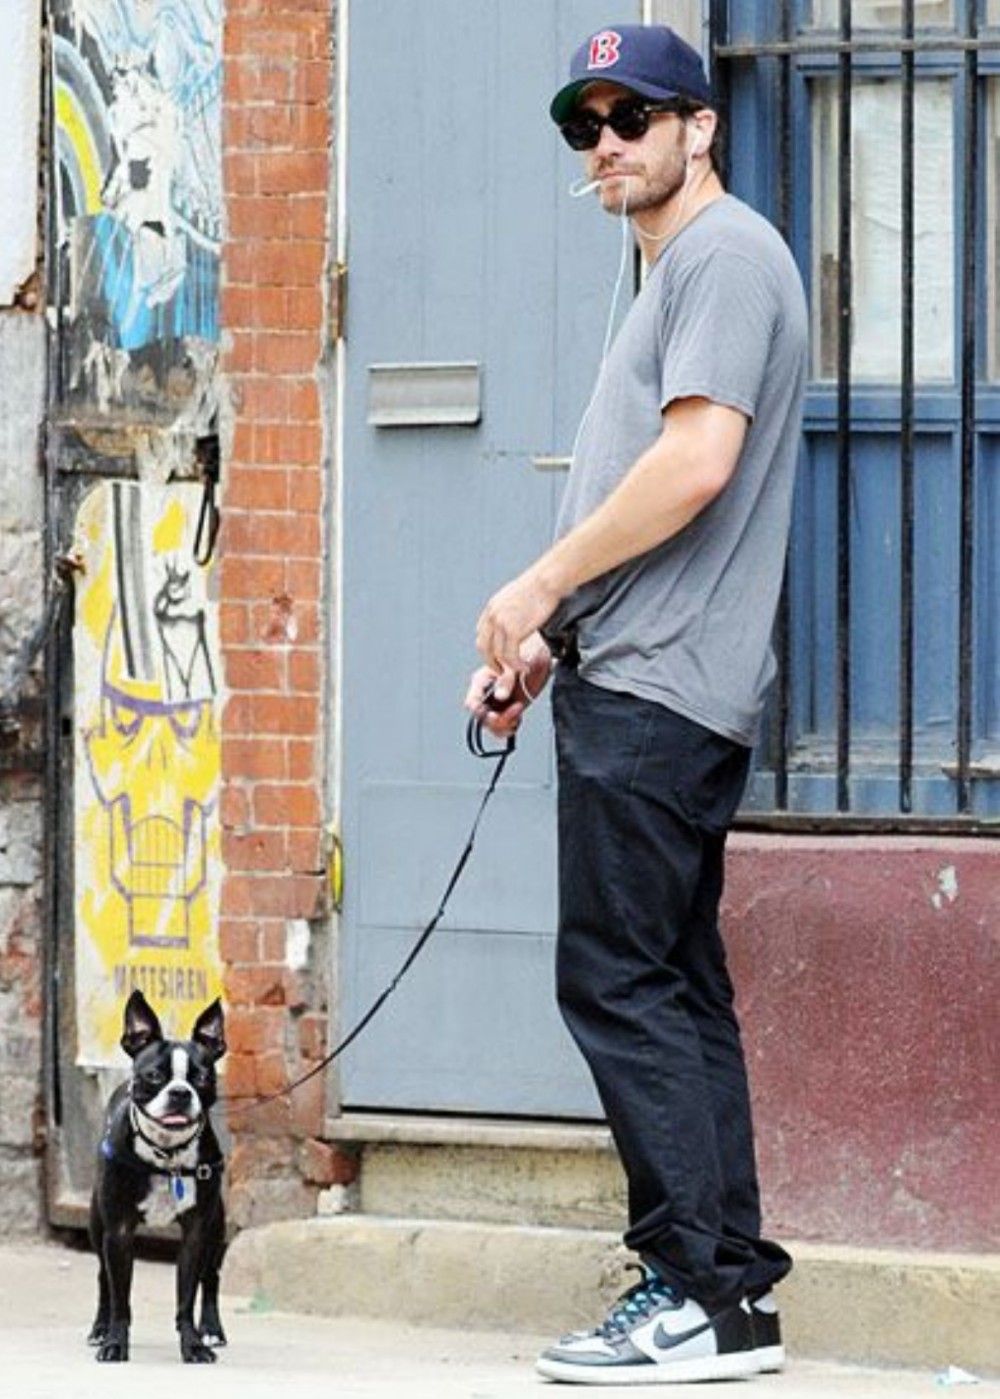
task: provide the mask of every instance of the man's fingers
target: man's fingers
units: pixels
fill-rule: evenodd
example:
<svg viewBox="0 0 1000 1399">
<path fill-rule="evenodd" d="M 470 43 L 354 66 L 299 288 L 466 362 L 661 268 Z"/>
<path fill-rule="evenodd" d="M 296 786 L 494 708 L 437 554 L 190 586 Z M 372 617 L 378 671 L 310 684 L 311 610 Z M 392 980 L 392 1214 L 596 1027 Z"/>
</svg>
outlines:
<svg viewBox="0 0 1000 1399">
<path fill-rule="evenodd" d="M 482 631 L 481 636 L 477 638 L 477 647 L 487 666 L 495 672 L 501 672 L 509 665 L 506 638 L 502 629 L 492 624 L 487 624 Z"/>
<path fill-rule="evenodd" d="M 516 731 L 520 724 L 524 711 L 525 706 L 519 701 L 499 712 L 486 709 L 481 717 L 486 728 L 495 736 L 499 738 L 506 738 Z"/>
<path fill-rule="evenodd" d="M 465 708 L 473 711 L 482 706 L 484 692 L 487 682 L 480 679 L 480 673 L 476 672 L 471 679 L 463 702 Z"/>
<path fill-rule="evenodd" d="M 492 627 L 483 615 L 477 628 L 476 639 L 476 647 L 488 668 L 496 672 L 501 669 L 495 658 L 493 643 Z"/>
<path fill-rule="evenodd" d="M 477 625 L 476 645 L 487 666 L 496 671 L 508 669 L 517 670 L 520 660 L 519 644 L 511 638 L 504 626 L 497 618 L 491 605 L 488 605 L 481 615 Z"/>
<path fill-rule="evenodd" d="M 481 655 L 489 644 L 495 628 L 495 617 L 492 602 L 489 602 L 483 610 L 477 622 L 476 631 L 476 643 Z"/>
<path fill-rule="evenodd" d="M 464 701 L 464 707 L 474 713 L 478 713 L 485 708 L 484 698 L 487 688 L 497 680 L 497 671 L 484 666 L 476 670 L 471 677 Z"/>
<path fill-rule="evenodd" d="M 493 696 L 499 703 L 503 703 L 511 698 L 516 693 L 519 680 L 519 675 L 516 670 L 508 666 L 504 666 L 494 683 Z"/>
<path fill-rule="evenodd" d="M 520 641 L 505 631 L 501 631 L 497 648 L 498 658 L 502 663 L 504 670 L 509 671 L 515 674 L 519 671 L 522 665 L 520 653 Z"/>
</svg>

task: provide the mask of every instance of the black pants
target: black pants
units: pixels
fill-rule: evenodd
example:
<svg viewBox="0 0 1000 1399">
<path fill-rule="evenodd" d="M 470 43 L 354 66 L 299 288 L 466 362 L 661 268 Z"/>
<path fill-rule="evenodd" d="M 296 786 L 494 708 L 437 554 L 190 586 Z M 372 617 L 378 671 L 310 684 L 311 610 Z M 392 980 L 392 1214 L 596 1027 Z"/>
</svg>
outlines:
<svg viewBox="0 0 1000 1399">
<path fill-rule="evenodd" d="M 717 915 L 722 888 L 725 836 L 746 782 L 749 750 L 653 702 L 604 689 L 582 680 L 572 666 L 559 666 L 553 696 L 559 779 L 559 923 L 557 982 L 560 1010 L 593 1075 L 629 1183 L 629 1226 L 624 1241 L 664 1277 L 712 1309 L 776 1282 L 789 1271 L 792 1260 L 778 1245 L 761 1239 L 759 1200 L 746 1069 Z"/>
</svg>

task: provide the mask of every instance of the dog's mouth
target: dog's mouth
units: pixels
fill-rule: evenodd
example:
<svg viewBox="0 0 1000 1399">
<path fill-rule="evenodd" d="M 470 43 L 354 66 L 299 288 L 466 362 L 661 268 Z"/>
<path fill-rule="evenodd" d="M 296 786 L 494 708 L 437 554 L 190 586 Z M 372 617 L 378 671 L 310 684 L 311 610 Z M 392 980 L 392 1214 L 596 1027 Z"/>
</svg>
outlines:
<svg viewBox="0 0 1000 1399">
<path fill-rule="evenodd" d="M 169 1112 L 155 1119 L 159 1126 L 169 1129 L 178 1130 L 190 1127 L 196 1122 L 197 1118 L 181 1112 Z"/>
<path fill-rule="evenodd" d="M 190 1111 L 186 1111 L 177 1106 L 156 1105 L 156 1111 L 151 1111 L 151 1104 L 142 1105 L 133 1100 L 130 1106 L 130 1117 L 135 1131 L 153 1145 L 167 1151 L 178 1150 L 197 1138 L 206 1120 L 199 1104 L 195 1103 Z"/>
</svg>

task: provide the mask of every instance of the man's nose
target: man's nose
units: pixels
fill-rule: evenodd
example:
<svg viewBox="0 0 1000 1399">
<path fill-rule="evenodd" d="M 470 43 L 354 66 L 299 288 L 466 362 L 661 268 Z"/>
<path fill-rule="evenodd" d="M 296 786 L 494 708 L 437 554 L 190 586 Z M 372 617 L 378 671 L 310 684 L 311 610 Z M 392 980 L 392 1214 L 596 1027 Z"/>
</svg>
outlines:
<svg viewBox="0 0 1000 1399">
<path fill-rule="evenodd" d="M 620 155 L 625 144 L 609 124 L 605 123 L 601 126 L 599 138 L 597 145 L 594 149 L 595 154 L 600 157 L 606 157 L 612 155 Z"/>
</svg>

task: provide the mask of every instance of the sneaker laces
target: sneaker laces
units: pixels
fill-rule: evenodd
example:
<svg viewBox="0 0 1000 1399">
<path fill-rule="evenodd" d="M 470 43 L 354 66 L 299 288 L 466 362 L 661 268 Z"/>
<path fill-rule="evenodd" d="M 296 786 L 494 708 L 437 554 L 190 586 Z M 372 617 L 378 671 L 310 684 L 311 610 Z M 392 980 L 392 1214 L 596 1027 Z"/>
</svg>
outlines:
<svg viewBox="0 0 1000 1399">
<path fill-rule="evenodd" d="M 654 1272 L 643 1265 L 627 1264 L 631 1268 L 637 1268 L 642 1274 L 641 1279 L 622 1295 L 597 1331 L 608 1340 L 613 1340 L 627 1334 L 634 1325 L 647 1317 L 665 1301 L 676 1303 L 679 1293 Z"/>
</svg>

